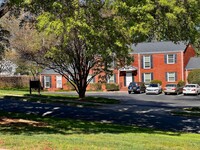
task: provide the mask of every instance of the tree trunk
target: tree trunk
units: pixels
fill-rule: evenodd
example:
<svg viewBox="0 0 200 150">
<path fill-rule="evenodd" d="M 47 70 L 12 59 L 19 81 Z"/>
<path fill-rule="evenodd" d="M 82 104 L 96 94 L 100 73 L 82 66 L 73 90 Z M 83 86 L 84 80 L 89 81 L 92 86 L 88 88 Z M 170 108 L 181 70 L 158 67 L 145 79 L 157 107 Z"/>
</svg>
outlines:
<svg viewBox="0 0 200 150">
<path fill-rule="evenodd" d="M 79 93 L 79 99 L 82 100 L 85 98 L 86 88 L 87 87 L 81 87 L 79 90 L 78 95 Z"/>
</svg>

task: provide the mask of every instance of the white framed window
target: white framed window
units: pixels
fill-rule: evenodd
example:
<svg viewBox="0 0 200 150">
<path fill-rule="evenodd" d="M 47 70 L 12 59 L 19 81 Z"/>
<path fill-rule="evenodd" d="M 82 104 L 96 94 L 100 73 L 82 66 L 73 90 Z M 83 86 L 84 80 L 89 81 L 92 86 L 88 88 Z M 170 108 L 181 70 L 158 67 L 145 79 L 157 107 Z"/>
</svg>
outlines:
<svg viewBox="0 0 200 150">
<path fill-rule="evenodd" d="M 176 55 L 174 54 L 168 54 L 167 57 L 167 64 L 174 64 L 176 60 L 174 59 L 176 59 Z"/>
<path fill-rule="evenodd" d="M 108 77 L 107 82 L 108 83 L 115 83 L 116 82 L 115 79 L 116 75 L 114 73 L 113 75 Z"/>
<path fill-rule="evenodd" d="M 44 76 L 44 88 L 51 88 L 51 77 L 49 76 Z"/>
<path fill-rule="evenodd" d="M 62 88 L 62 76 L 56 76 L 56 88 Z"/>
<path fill-rule="evenodd" d="M 175 82 L 176 80 L 176 73 L 174 72 L 168 72 L 167 75 L 167 81 L 170 82 Z"/>
<path fill-rule="evenodd" d="M 143 67 L 144 69 L 148 69 L 151 68 L 151 56 L 143 56 Z"/>
<path fill-rule="evenodd" d="M 152 73 L 144 73 L 143 76 L 145 84 L 146 83 L 150 83 L 152 79 Z"/>
<path fill-rule="evenodd" d="M 95 82 L 93 77 L 92 81 L 91 79 L 92 75 L 90 73 L 87 78 L 87 81 L 91 80 L 90 83 L 94 83 Z"/>
</svg>

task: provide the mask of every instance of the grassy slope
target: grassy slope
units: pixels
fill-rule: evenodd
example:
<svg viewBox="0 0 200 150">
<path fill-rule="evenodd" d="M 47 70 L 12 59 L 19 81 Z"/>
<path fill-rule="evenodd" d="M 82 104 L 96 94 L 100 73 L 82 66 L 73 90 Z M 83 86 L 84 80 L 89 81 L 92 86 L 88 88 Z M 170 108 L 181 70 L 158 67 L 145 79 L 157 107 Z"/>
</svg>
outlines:
<svg viewBox="0 0 200 150">
<path fill-rule="evenodd" d="M 111 124 L 106 124 L 95 122 L 88 122 L 77 120 L 73 120 L 53 118 L 41 118 L 41 117 L 10 113 L 0 112 L 1 118 L 5 118 L 24 119 L 31 121 L 36 121 L 43 124 L 40 126 L 36 126 L 32 124 L 20 123 L 16 122 L 14 123 L 4 124 L 0 125 L 0 148 L 6 148 L 14 150 L 28 150 L 26 149 L 33 150 L 52 150 L 50 149 L 61 150 L 71 149 L 80 150 L 103 150 L 110 150 L 114 149 L 127 150 L 190 150 L 200 150 L 200 134 L 182 133 L 176 133 L 160 131 L 149 129 L 140 128 L 131 126 L 123 126 Z"/>
<path fill-rule="evenodd" d="M 41 126 L 27 123 L 17 122 L 18 121 L 4 124 L 0 124 L 0 149 L 5 148 L 15 150 L 54 150 L 65 150 L 69 149 L 78 150 L 110 150 L 115 149 L 126 150 L 200 150 L 200 134 L 182 133 L 176 133 L 145 129 L 135 127 L 127 126 L 122 126 L 110 124 L 105 124 L 94 122 L 86 122 L 75 120 L 62 119 L 50 118 L 43 118 L 36 116 L 31 116 L 24 114 L 16 114 L 4 112 L 0 112 L 0 123 L 3 123 L 3 118 L 21 119 L 25 119 L 31 121 L 36 121 L 43 124 Z M 0 91 L 0 95 L 3 96 L 10 94 L 11 96 L 15 95 L 22 96 L 28 93 L 23 91 Z M 51 98 L 54 96 L 52 94 Z"/>
</svg>

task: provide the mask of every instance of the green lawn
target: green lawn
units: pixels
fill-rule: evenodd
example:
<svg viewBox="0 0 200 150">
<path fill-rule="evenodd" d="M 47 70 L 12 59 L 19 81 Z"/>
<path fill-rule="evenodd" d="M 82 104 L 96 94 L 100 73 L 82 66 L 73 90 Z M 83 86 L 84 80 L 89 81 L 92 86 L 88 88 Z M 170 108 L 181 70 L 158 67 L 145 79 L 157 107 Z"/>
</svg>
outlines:
<svg viewBox="0 0 200 150">
<path fill-rule="evenodd" d="M 97 122 L 89 122 L 78 120 L 74 120 L 54 118 L 43 117 L 30 115 L 5 112 L 0 112 L 0 149 L 19 150 L 200 150 L 200 134 L 184 133 L 180 133 L 161 131 L 150 129 L 146 129 L 133 126 L 124 126 L 113 124 L 108 124 Z M 28 95 L 28 91 L 20 91 L 0 90 L 0 95 L 1 99 L 7 98 L 28 101 L 36 101 L 42 103 L 62 103 L 66 104 L 73 103 L 77 105 L 81 103 L 86 104 L 92 104 L 96 106 L 100 104 L 115 104 L 120 102 L 118 101 L 93 97 L 87 97 L 84 101 L 79 101 L 77 96 L 71 96 L 67 94 L 46 94 L 42 93 L 42 95 Z"/>
<path fill-rule="evenodd" d="M 182 133 L 176 133 L 160 131 L 149 129 L 140 128 L 131 126 L 123 126 L 112 124 L 106 124 L 95 122 L 87 122 L 78 120 L 74 120 L 53 118 L 41 118 L 41 117 L 19 114 L 0 112 L 0 148 L 10 149 L 15 150 L 59 150 L 91 150 L 150 150 L 200 150 L 200 134 Z"/>
</svg>

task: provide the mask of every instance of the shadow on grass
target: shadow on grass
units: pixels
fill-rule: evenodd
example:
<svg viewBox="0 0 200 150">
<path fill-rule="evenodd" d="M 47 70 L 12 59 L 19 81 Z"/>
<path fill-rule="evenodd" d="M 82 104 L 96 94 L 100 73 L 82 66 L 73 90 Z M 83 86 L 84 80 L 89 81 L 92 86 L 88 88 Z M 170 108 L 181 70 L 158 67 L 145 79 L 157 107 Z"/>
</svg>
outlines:
<svg viewBox="0 0 200 150">
<path fill-rule="evenodd" d="M 113 124 L 109 124 L 96 122 L 92 122 L 77 120 L 66 119 L 62 119 L 51 117 L 41 117 L 34 115 L 28 115 L 24 114 L 7 112 L 2 112 L 1 110 L 0 115 L 0 133 L 5 134 L 10 134 L 15 135 L 22 134 L 26 135 L 41 134 L 61 134 L 65 135 L 70 134 L 88 134 L 109 133 L 113 134 L 128 133 L 138 133 L 157 134 L 161 134 L 174 136 L 178 136 L 182 133 L 174 133 L 170 132 L 158 131 L 151 129 L 142 128 L 131 126 L 125 126 Z"/>
<path fill-rule="evenodd" d="M 81 100 L 79 100 L 78 96 L 64 95 L 55 95 L 57 94 L 51 95 L 34 95 L 26 94 L 23 96 L 4 96 L 3 99 L 24 100 L 23 101 L 33 102 L 48 103 L 48 104 L 53 103 L 66 105 L 71 104 L 70 106 L 76 106 L 76 104 L 82 104 L 84 106 L 98 106 L 100 104 L 118 104 L 121 102 L 118 100 L 105 98 L 97 97 L 85 97 L 85 99 Z"/>
</svg>

